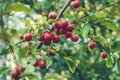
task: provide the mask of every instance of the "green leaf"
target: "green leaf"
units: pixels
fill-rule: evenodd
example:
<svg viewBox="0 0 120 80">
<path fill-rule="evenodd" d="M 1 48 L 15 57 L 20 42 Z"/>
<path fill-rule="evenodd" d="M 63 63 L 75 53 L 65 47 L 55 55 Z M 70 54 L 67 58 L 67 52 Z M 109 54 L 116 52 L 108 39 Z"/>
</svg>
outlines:
<svg viewBox="0 0 120 80">
<path fill-rule="evenodd" d="M 117 27 L 116 24 L 110 19 L 106 18 L 102 20 L 101 23 L 102 25 L 111 30 L 116 31 L 117 31 Z"/>
<path fill-rule="evenodd" d="M 43 80 L 62 80 L 62 76 L 59 75 L 55 73 L 47 75 L 46 75 Z"/>
<path fill-rule="evenodd" d="M 81 30 L 81 35 L 84 39 L 88 37 L 89 29 L 90 31 L 90 26 L 89 25 L 87 26 L 83 26 Z"/>
<path fill-rule="evenodd" d="M 50 24 L 55 23 L 57 21 L 53 19 L 49 19 L 48 22 Z"/>
<path fill-rule="evenodd" d="M 5 12 L 9 12 L 13 11 L 18 12 L 24 12 L 29 13 L 30 9 L 25 5 L 21 3 L 14 3 L 10 5 L 6 8 Z"/>
<path fill-rule="evenodd" d="M 24 73 L 20 76 L 21 78 L 21 79 L 25 77 L 29 78 L 31 80 L 39 80 L 37 75 L 36 75 L 32 73 Z"/>
<path fill-rule="evenodd" d="M 17 51 L 18 55 L 20 61 L 21 59 L 26 57 L 27 49 L 23 48 L 19 48 L 19 50 L 17 47 Z"/>
<path fill-rule="evenodd" d="M 100 43 L 100 44 L 104 46 L 106 43 L 106 41 L 104 37 L 100 35 L 98 36 L 94 36 L 94 40 Z"/>
<path fill-rule="evenodd" d="M 1 75 L 5 73 L 10 70 L 10 67 L 2 67 L 4 68 L 0 68 L 0 73 Z"/>
<path fill-rule="evenodd" d="M 0 48 L 0 55 L 7 55 L 9 52 L 6 48 Z"/>
<path fill-rule="evenodd" d="M 114 61 L 112 57 L 108 57 L 106 61 L 106 65 L 109 69 L 110 68 L 113 66 Z"/>
<path fill-rule="evenodd" d="M 36 61 L 36 57 L 34 56 L 29 56 L 29 59 L 28 60 L 30 64 L 34 64 Z"/>
<path fill-rule="evenodd" d="M 95 13 L 96 17 L 100 19 L 101 18 L 105 17 L 106 15 L 105 11 L 99 11 Z"/>
<path fill-rule="evenodd" d="M 73 74 L 76 68 L 76 64 L 74 60 L 75 59 L 73 59 L 69 57 L 64 57 L 68 66 L 68 67 Z"/>
<path fill-rule="evenodd" d="M 31 73 L 33 73 L 35 68 L 34 67 L 33 65 L 29 64 L 26 68 L 24 72 L 24 74 Z"/>
<path fill-rule="evenodd" d="M 113 72 L 114 70 L 117 74 L 118 72 L 118 63 L 116 59 L 115 67 L 114 65 Z"/>
<path fill-rule="evenodd" d="M 118 58 L 116 59 L 120 58 L 119 53 L 119 51 L 118 51 L 114 53 L 113 52 L 112 57 Z"/>
<path fill-rule="evenodd" d="M 46 56 L 44 56 L 44 58 L 46 61 L 46 66 L 47 70 L 52 63 L 52 59 L 50 57 Z"/>
</svg>

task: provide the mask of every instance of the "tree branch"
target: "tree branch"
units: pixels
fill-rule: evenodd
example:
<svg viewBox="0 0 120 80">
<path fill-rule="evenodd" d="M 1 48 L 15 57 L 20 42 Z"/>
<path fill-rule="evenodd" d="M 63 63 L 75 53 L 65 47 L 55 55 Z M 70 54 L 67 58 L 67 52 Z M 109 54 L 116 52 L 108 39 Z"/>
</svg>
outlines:
<svg viewBox="0 0 120 80">
<path fill-rule="evenodd" d="M 119 4 L 120 2 L 120 1 L 119 1 L 112 3 L 100 9 L 99 9 L 95 11 L 100 11 L 104 9 L 112 6 L 116 4 Z"/>
<path fill-rule="evenodd" d="M 112 3 L 102 8 L 95 11 L 95 12 L 105 10 L 103 9 L 116 5 L 114 4 L 119 4 L 120 2 L 120 1 L 119 1 Z M 81 20 L 86 17 L 90 15 L 86 14 L 82 17 L 81 17 L 80 21 Z"/>
<path fill-rule="evenodd" d="M 62 9 L 60 11 L 56 19 L 57 20 L 59 20 L 62 15 L 69 5 L 70 5 L 71 1 L 72 0 L 68 0 L 68 2 L 66 2 L 66 3 Z"/>
<path fill-rule="evenodd" d="M 22 40 L 21 40 L 13 45 L 7 48 L 8 49 L 9 49 L 14 46 L 19 44 L 25 41 L 23 38 Z M 38 35 L 34 35 L 31 37 L 36 37 Z"/>
</svg>

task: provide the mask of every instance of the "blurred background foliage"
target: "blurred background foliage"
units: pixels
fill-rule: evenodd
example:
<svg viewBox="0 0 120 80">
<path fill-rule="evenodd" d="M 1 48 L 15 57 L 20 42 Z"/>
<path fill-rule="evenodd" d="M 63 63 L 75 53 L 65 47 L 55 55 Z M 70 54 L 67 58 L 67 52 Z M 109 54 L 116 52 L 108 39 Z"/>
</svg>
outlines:
<svg viewBox="0 0 120 80">
<path fill-rule="evenodd" d="M 69 6 L 62 16 L 63 19 L 66 19 L 71 23 L 75 24 L 75 28 L 73 32 L 73 34 L 77 34 L 80 36 L 80 40 L 76 43 L 72 43 L 72 41 L 68 39 L 67 39 L 63 36 L 61 36 L 61 41 L 60 43 L 56 45 L 52 44 L 51 46 L 55 48 L 56 50 L 57 51 L 55 56 L 54 57 L 46 56 L 46 60 L 49 62 L 47 66 L 49 67 L 48 69 L 44 69 L 44 70 L 37 68 L 33 67 L 32 65 L 37 57 L 39 58 L 39 56 L 37 52 L 35 47 L 38 43 L 38 40 L 34 37 L 32 41 L 30 43 L 24 42 L 20 44 L 16 45 L 13 45 L 23 39 L 23 35 L 30 30 L 32 34 L 38 34 L 37 38 L 41 34 L 44 29 L 43 25 L 45 24 L 49 24 L 48 19 L 48 15 L 50 11 L 56 11 L 58 14 L 60 10 L 63 7 L 66 2 L 66 0 L 0 0 L 0 80 L 12 80 L 11 76 L 11 72 L 16 66 L 14 63 L 14 59 L 13 55 L 16 56 L 17 60 L 18 63 L 26 68 L 25 72 L 21 75 L 21 80 L 120 80 L 120 68 L 119 70 L 120 62 L 120 27 L 120 0 L 80 0 L 81 4 L 81 6 L 77 9 L 73 9 Z M 96 45 L 98 46 L 93 50 L 88 49 L 88 44 L 91 40 L 92 39 L 96 41 L 101 45 Z M 101 46 L 106 51 L 109 55 L 107 59 L 103 59 L 99 56 L 102 51 Z M 47 55 L 47 50 L 50 48 L 48 47 L 43 46 L 38 52 Z M 32 50 L 33 55 L 32 53 L 31 57 L 26 55 L 27 50 Z M 10 50 L 6 48 L 10 46 L 13 46 L 14 51 L 15 55 Z M 117 4 L 111 5 L 109 4 L 115 3 L 117 2 Z M 57 55 L 57 52 L 60 54 L 61 55 Z M 48 26 L 51 27 L 51 25 Z"/>
</svg>

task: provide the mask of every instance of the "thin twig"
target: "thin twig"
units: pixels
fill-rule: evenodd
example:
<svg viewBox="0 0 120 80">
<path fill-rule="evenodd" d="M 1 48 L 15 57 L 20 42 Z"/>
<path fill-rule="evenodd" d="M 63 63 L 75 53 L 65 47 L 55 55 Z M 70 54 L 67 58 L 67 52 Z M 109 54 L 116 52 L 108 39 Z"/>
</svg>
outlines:
<svg viewBox="0 0 120 80">
<path fill-rule="evenodd" d="M 112 3 L 100 9 L 99 9 L 95 11 L 100 11 L 104 9 L 112 6 L 116 4 L 119 4 L 120 2 L 120 1 L 119 1 Z"/>
<path fill-rule="evenodd" d="M 21 40 L 13 45 L 7 48 L 7 50 L 14 46 L 19 44 L 25 41 L 23 38 L 22 40 Z M 34 35 L 31 37 L 36 37 L 38 35 Z"/>
<path fill-rule="evenodd" d="M 68 1 L 60 11 L 56 19 L 57 20 L 59 20 L 62 15 L 69 5 L 70 5 L 71 1 L 72 0 L 68 0 Z"/>
<path fill-rule="evenodd" d="M 14 51 L 12 46 L 10 46 L 10 49 L 12 53 L 14 61 L 16 61 L 14 63 L 18 66 L 20 64 L 17 63 L 17 59 Z"/>
<path fill-rule="evenodd" d="M 116 4 L 119 4 L 120 2 L 120 1 L 119 1 L 112 3 L 106 6 L 95 11 L 95 12 L 104 10 L 105 9 L 112 6 Z M 80 21 L 81 20 L 86 17 L 90 15 L 86 14 L 82 17 L 81 17 Z"/>
</svg>

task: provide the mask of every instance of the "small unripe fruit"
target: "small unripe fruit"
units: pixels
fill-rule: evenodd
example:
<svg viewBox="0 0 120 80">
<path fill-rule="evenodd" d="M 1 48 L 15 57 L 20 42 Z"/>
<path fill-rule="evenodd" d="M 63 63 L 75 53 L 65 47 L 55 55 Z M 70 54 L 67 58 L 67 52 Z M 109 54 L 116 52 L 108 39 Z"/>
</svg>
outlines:
<svg viewBox="0 0 120 80">
<path fill-rule="evenodd" d="M 88 46 L 90 49 L 94 49 L 96 47 L 96 43 L 92 41 L 92 42 L 89 43 Z"/>
<path fill-rule="evenodd" d="M 107 54 L 108 55 L 106 52 L 102 52 L 101 55 L 102 58 L 107 58 Z"/>
<path fill-rule="evenodd" d="M 71 37 L 71 39 L 73 42 L 77 42 L 79 40 L 79 36 L 77 35 L 75 35 Z"/>
<path fill-rule="evenodd" d="M 68 38 L 72 37 L 72 33 L 68 31 L 67 33 L 66 31 L 65 37 Z"/>
<path fill-rule="evenodd" d="M 35 67 L 39 66 L 39 60 L 37 58 L 36 61 L 34 65 Z"/>
<path fill-rule="evenodd" d="M 71 3 L 72 8 L 78 8 L 80 6 L 80 2 L 77 0 L 73 1 Z"/>
<path fill-rule="evenodd" d="M 39 67 L 42 69 L 46 67 L 46 61 L 44 60 L 40 60 L 39 63 Z"/>
<path fill-rule="evenodd" d="M 59 43 L 60 41 L 59 35 L 58 37 L 57 35 L 53 37 L 53 42 L 55 43 Z"/>
<path fill-rule="evenodd" d="M 67 30 L 71 32 L 73 30 L 74 26 L 74 24 L 70 24 L 67 26 Z"/>
<path fill-rule="evenodd" d="M 15 79 L 19 77 L 19 72 L 15 69 L 12 73 L 12 78 L 16 78 Z"/>
<path fill-rule="evenodd" d="M 27 41 L 31 41 L 32 39 L 32 34 L 30 33 L 26 33 L 24 36 L 24 40 Z"/>
<path fill-rule="evenodd" d="M 55 12 L 50 12 L 48 16 L 50 20 L 51 19 L 56 19 L 57 15 Z"/>
<path fill-rule="evenodd" d="M 29 49 L 27 52 L 27 55 L 31 55 L 32 53 Z"/>
</svg>

